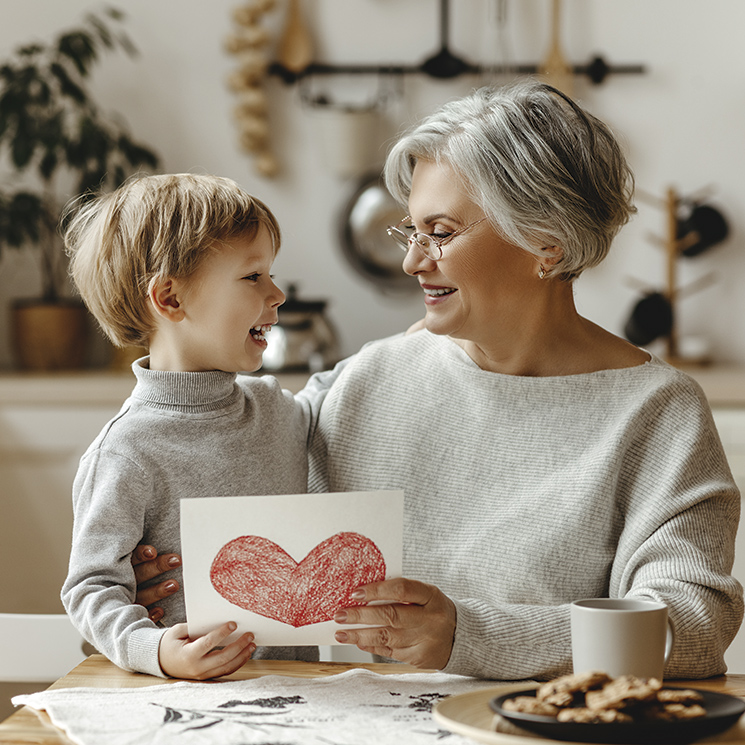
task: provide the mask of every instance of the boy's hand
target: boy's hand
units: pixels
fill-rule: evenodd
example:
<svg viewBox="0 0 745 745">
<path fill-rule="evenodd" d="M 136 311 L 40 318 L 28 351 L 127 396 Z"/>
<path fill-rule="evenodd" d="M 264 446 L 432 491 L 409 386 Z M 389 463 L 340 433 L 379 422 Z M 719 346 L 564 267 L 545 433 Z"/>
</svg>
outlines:
<svg viewBox="0 0 745 745">
<path fill-rule="evenodd" d="M 251 657 L 256 648 L 253 634 L 249 632 L 244 634 L 236 641 L 221 649 L 214 649 L 236 629 L 236 623 L 229 622 L 192 641 L 188 635 L 187 624 L 183 623 L 169 628 L 162 637 L 159 649 L 159 664 L 165 674 L 175 678 L 202 680 L 224 676 L 236 671 Z"/>
</svg>

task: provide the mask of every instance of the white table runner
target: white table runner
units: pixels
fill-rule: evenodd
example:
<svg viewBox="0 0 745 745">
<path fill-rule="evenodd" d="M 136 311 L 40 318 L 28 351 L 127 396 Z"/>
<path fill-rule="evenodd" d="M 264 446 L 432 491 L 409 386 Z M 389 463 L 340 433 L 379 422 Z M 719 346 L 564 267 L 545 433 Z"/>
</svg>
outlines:
<svg viewBox="0 0 745 745">
<path fill-rule="evenodd" d="M 472 741 L 440 728 L 431 715 L 432 707 L 442 698 L 499 683 L 438 673 L 430 674 L 381 675 L 362 669 L 322 678 L 308 679 L 272 675 L 250 680 L 205 683 L 185 682 L 130 689 L 82 688 L 59 689 L 15 697 L 12 703 L 46 711 L 54 724 L 80 745 L 147 745 L 191 745 L 195 743 L 285 745 L 405 745 L 472 745 Z"/>
</svg>

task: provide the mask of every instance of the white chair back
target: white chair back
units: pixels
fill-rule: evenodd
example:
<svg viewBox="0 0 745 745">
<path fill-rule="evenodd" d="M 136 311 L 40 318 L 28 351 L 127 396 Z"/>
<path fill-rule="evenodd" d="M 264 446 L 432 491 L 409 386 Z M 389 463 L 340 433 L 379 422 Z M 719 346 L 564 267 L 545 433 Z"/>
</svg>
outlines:
<svg viewBox="0 0 745 745">
<path fill-rule="evenodd" d="M 83 651 L 84 641 L 65 614 L 18 614 L 0 613 L 0 682 L 53 682 L 64 675 L 88 656 Z"/>
</svg>

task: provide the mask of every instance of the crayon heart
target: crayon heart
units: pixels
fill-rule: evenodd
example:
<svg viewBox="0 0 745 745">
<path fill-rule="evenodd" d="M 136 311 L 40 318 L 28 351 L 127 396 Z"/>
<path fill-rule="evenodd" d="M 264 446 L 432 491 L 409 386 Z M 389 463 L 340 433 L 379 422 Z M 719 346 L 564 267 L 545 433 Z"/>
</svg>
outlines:
<svg viewBox="0 0 745 745">
<path fill-rule="evenodd" d="M 298 563 L 283 549 L 274 542 L 259 536 L 241 536 L 224 545 L 213 560 L 209 577 L 216 591 L 233 605 L 296 627 L 332 620 L 337 609 L 361 604 L 351 599 L 351 593 L 360 586 L 385 579 L 386 568 L 384 558 L 375 543 L 363 535 L 353 532 L 340 532 L 321 542 Z"/>
</svg>

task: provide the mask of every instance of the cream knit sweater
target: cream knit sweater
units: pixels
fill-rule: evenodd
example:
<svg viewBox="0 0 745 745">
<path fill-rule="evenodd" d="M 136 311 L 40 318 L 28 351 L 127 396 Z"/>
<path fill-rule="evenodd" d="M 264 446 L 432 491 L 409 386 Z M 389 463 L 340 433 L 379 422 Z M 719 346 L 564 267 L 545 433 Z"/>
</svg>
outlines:
<svg viewBox="0 0 745 745">
<path fill-rule="evenodd" d="M 482 371 L 452 340 L 423 331 L 370 344 L 335 370 L 312 380 L 304 395 L 313 398 L 335 381 L 323 405 L 312 450 L 311 487 L 314 491 L 405 489 L 404 575 L 436 585 L 456 603 L 457 619 L 455 643 L 446 672 L 500 679 L 546 678 L 571 671 L 569 603 L 576 599 L 599 596 L 652 598 L 667 603 L 677 639 L 665 675 L 673 677 L 706 677 L 724 672 L 723 653 L 737 631 L 743 614 L 742 587 L 730 576 L 741 501 L 701 389 L 691 378 L 656 358 L 638 367 L 559 377 L 518 377 Z"/>
</svg>

